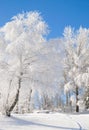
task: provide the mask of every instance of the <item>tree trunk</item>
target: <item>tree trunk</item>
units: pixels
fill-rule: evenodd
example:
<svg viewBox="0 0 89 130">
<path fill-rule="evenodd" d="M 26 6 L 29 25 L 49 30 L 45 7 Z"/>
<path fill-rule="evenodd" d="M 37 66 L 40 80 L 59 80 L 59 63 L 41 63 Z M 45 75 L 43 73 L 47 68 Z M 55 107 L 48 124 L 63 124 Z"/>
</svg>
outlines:
<svg viewBox="0 0 89 130">
<path fill-rule="evenodd" d="M 79 90 L 77 86 L 76 87 L 76 112 L 79 112 L 79 107 L 78 103 L 79 99 L 78 98 L 79 94 Z"/>
<path fill-rule="evenodd" d="M 19 97 L 19 93 L 21 86 L 21 78 L 19 78 L 18 82 L 18 86 L 19 86 L 17 90 L 17 92 L 14 100 L 11 106 L 9 107 L 11 108 L 7 108 L 6 111 L 6 116 L 9 116 L 10 118 L 11 113 L 16 105 L 16 104 L 18 101 Z"/>
<path fill-rule="evenodd" d="M 89 109 L 89 86 L 88 86 L 85 92 L 84 96 L 85 108 L 85 109 Z"/>
<path fill-rule="evenodd" d="M 69 99 L 68 94 L 68 90 L 66 93 L 66 106 L 68 106 Z"/>
<path fill-rule="evenodd" d="M 29 93 L 28 102 L 28 112 L 30 112 L 30 102 L 31 100 L 32 88 Z"/>
</svg>

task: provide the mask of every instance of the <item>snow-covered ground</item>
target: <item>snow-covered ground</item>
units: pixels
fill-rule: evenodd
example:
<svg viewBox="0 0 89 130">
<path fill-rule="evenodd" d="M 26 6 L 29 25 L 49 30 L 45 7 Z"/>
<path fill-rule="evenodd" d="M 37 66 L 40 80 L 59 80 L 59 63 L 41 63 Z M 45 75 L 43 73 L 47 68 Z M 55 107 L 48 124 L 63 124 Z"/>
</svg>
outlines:
<svg viewBox="0 0 89 130">
<path fill-rule="evenodd" d="M 8 117 L 0 116 L 0 130 L 89 130 L 89 114 L 70 114 L 56 113 L 52 113 L 48 114 L 42 113 L 36 114 L 38 113 L 33 113 L 35 114 L 31 114 L 17 115 L 13 115 L 10 117 Z"/>
</svg>

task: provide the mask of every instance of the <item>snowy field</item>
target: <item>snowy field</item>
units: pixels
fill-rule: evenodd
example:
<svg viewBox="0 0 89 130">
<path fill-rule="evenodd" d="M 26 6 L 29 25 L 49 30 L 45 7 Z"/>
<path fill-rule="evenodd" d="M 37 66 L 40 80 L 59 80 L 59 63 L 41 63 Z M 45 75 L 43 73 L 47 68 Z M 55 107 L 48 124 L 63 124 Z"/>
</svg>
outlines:
<svg viewBox="0 0 89 130">
<path fill-rule="evenodd" d="M 12 115 L 9 119 L 9 117 L 0 116 L 0 130 L 89 130 L 89 114 L 71 114 L 73 115 L 69 114 L 65 114 L 59 113 L 51 114 L 53 113 L 49 114 L 41 113 L 40 114 L 35 113 L 33 114 L 16 115 Z"/>
</svg>

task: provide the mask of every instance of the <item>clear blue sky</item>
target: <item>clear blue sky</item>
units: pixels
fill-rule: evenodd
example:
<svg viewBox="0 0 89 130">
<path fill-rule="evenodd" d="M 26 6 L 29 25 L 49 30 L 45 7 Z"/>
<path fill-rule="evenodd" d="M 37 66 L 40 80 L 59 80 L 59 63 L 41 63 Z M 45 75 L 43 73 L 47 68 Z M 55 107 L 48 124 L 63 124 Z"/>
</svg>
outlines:
<svg viewBox="0 0 89 130">
<path fill-rule="evenodd" d="M 49 36 L 48 34 L 48 38 L 60 37 L 62 35 L 64 27 L 70 25 L 76 29 L 80 27 L 81 26 L 88 28 L 89 28 L 89 0 L 0 0 L 0 26 L 4 25 L 7 22 L 11 19 L 11 17 L 17 14 L 22 12 L 23 11 L 32 11 L 36 10 L 40 12 L 41 12 L 43 18 L 47 23 L 49 26 L 50 31 L 51 29 Z"/>
</svg>

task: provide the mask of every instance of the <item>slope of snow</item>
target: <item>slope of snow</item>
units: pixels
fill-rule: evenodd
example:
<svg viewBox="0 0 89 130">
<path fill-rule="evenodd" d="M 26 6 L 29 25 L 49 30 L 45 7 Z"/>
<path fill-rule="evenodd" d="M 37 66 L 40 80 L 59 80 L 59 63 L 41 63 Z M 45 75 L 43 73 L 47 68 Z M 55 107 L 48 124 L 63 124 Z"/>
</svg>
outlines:
<svg viewBox="0 0 89 130">
<path fill-rule="evenodd" d="M 41 114 L 43 113 L 38 114 L 34 113 L 35 114 L 30 114 L 18 115 L 14 115 L 10 117 L 8 117 L 0 116 L 0 130 L 89 130 L 89 114 L 72 115 L 68 114 L 56 113 L 54 114 L 50 113 L 52 114 Z"/>
</svg>

